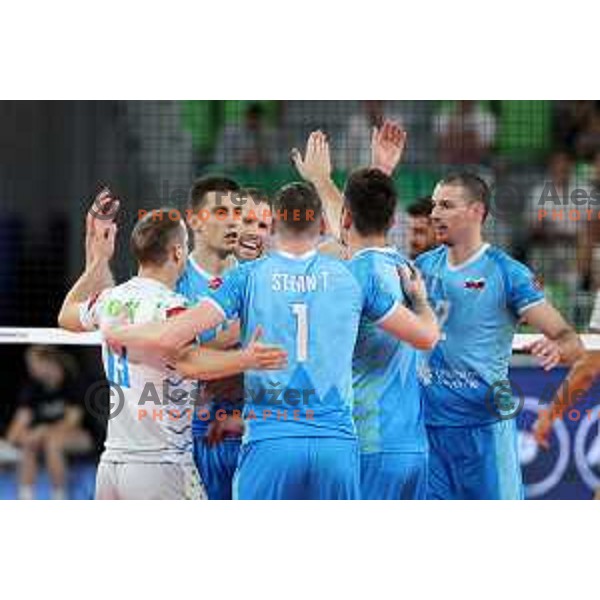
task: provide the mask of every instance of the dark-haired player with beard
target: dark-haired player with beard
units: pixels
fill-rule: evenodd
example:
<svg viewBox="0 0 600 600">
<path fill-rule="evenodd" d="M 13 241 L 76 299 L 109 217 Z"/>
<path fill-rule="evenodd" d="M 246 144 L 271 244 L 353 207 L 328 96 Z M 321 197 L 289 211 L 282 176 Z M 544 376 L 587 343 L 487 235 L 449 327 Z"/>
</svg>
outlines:
<svg viewBox="0 0 600 600">
<path fill-rule="evenodd" d="M 433 192 L 432 221 L 440 247 L 420 255 L 415 261 L 427 284 L 429 297 L 436 310 L 442 332 L 440 342 L 427 356 L 420 374 L 430 449 L 429 467 L 429 497 L 436 499 L 521 499 L 523 495 L 514 418 L 507 418 L 516 406 L 507 381 L 514 332 L 519 322 L 524 321 L 539 330 L 555 343 L 564 361 L 572 362 L 582 353 L 582 345 L 577 335 L 545 297 L 529 268 L 482 240 L 482 228 L 489 209 L 490 191 L 483 179 L 469 173 L 449 174 L 440 181 Z"/>
<path fill-rule="evenodd" d="M 235 249 L 235 255 L 239 263 L 241 263 L 259 258 L 268 250 L 273 218 L 270 201 L 267 196 L 252 187 L 241 190 L 240 195 L 244 200 L 241 227 L 239 239 Z"/>
<path fill-rule="evenodd" d="M 433 206 L 430 196 L 425 196 L 417 200 L 407 207 L 406 211 L 408 216 L 408 243 L 410 256 L 413 260 L 422 253 L 432 249 L 437 245 L 435 233 L 431 219 L 431 213 Z"/>
</svg>

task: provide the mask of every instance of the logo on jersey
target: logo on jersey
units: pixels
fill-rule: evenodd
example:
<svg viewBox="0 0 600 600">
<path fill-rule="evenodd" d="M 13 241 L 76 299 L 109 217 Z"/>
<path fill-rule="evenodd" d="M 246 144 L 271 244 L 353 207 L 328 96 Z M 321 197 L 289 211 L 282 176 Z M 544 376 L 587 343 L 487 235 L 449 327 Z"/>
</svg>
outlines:
<svg viewBox="0 0 600 600">
<path fill-rule="evenodd" d="M 213 277 L 208 283 L 208 288 L 212 290 L 216 290 L 220 288 L 223 283 L 223 279 L 220 277 Z"/>
<path fill-rule="evenodd" d="M 484 289 L 485 285 L 485 281 L 482 277 L 478 279 L 469 279 L 465 280 L 464 284 L 464 288 L 469 289 L 477 290 L 480 291 Z"/>
</svg>

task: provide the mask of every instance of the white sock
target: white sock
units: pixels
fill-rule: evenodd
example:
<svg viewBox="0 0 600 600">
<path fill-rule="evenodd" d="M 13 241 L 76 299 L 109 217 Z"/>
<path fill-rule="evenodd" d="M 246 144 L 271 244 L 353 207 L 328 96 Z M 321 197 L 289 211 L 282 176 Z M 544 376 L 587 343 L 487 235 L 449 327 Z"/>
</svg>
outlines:
<svg viewBox="0 0 600 600">
<path fill-rule="evenodd" d="M 66 493 L 64 487 L 54 487 L 52 490 L 52 500 L 65 500 L 66 498 Z"/>
<path fill-rule="evenodd" d="M 34 487 L 31 485 L 20 485 L 18 493 L 19 500 L 34 500 Z"/>
</svg>

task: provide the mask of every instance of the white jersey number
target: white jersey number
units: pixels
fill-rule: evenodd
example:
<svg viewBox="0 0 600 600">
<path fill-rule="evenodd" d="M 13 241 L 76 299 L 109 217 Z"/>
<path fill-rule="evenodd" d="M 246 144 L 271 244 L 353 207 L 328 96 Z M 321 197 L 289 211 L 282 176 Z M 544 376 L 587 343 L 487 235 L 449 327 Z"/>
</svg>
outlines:
<svg viewBox="0 0 600 600">
<path fill-rule="evenodd" d="M 437 317 L 440 330 L 440 340 L 445 340 L 447 336 L 443 330 L 446 323 L 449 317 L 451 304 L 448 300 L 441 300 L 436 303 L 435 309 L 435 313 Z"/>
<path fill-rule="evenodd" d="M 306 304 L 300 303 L 296 304 L 292 304 L 291 309 L 296 318 L 297 323 L 296 342 L 296 357 L 298 362 L 305 362 L 308 358 L 308 309 Z"/>
</svg>

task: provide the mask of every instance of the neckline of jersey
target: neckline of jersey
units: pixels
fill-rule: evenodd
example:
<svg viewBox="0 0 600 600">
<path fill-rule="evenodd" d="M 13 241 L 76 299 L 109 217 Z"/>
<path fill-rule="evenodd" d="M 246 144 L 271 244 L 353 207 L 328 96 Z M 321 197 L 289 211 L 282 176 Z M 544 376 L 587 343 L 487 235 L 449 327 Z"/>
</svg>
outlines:
<svg viewBox="0 0 600 600">
<path fill-rule="evenodd" d="M 487 250 L 491 245 L 485 241 L 480 248 L 470 257 L 461 263 L 457 265 L 451 265 L 449 257 L 449 249 L 447 249 L 446 254 L 446 266 L 449 271 L 459 271 L 470 265 L 479 259 Z"/>
<path fill-rule="evenodd" d="M 354 253 L 353 258 L 354 258 L 364 253 L 371 251 L 378 252 L 386 254 L 393 254 L 397 252 L 397 250 L 390 246 L 384 246 L 380 247 L 366 247 L 361 249 Z"/>
<path fill-rule="evenodd" d="M 158 280 L 153 278 L 136 275 L 131 280 L 147 284 L 150 284 L 156 287 L 162 288 L 169 291 L 174 291 L 165 284 Z"/>
<path fill-rule="evenodd" d="M 277 254 L 283 257 L 288 259 L 298 261 L 302 261 L 312 257 L 317 254 L 317 249 L 312 249 L 305 253 L 300 255 L 293 254 L 279 249 L 272 251 Z"/>
<path fill-rule="evenodd" d="M 199 274 L 206 279 L 210 280 L 219 277 L 223 277 L 220 275 L 212 274 L 200 266 L 194 258 L 190 255 L 188 256 L 188 260 L 192 266 L 193 269 Z M 233 256 L 233 263 L 230 268 L 234 268 L 238 266 L 238 260 Z"/>
</svg>

